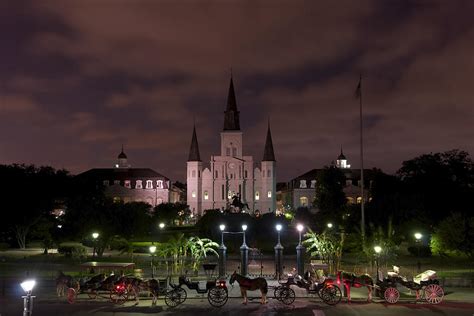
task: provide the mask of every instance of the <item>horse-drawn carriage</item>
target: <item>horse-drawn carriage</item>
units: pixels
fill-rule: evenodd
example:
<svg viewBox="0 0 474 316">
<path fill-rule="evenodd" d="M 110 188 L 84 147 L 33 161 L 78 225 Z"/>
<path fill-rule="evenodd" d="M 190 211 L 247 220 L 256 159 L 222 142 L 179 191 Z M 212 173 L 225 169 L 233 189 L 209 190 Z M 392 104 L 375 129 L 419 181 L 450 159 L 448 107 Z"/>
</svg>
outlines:
<svg viewBox="0 0 474 316">
<path fill-rule="evenodd" d="M 423 299 L 432 304 L 438 304 L 443 300 L 444 294 L 444 289 L 440 286 L 436 276 L 436 272 L 432 270 L 427 270 L 416 276 L 411 280 L 405 277 L 399 275 L 399 267 L 394 266 L 392 271 L 388 273 L 387 277 L 379 278 L 376 283 L 376 290 L 382 299 L 391 304 L 397 303 L 400 297 L 400 293 L 396 285 L 401 285 L 416 292 L 416 299 L 419 300 Z"/>
<path fill-rule="evenodd" d="M 289 274 L 287 280 L 284 282 L 279 281 L 280 285 L 274 289 L 274 297 L 285 304 L 289 305 L 293 303 L 296 297 L 295 292 L 291 287 L 292 285 L 306 290 L 307 294 L 317 294 L 327 305 L 335 305 L 339 303 L 342 297 L 341 291 L 332 278 L 324 276 L 323 269 L 327 269 L 327 265 L 315 264 L 311 264 L 311 270 L 306 273 L 304 277 L 301 276 L 295 273 Z"/>
<path fill-rule="evenodd" d="M 214 307 L 221 307 L 226 304 L 228 297 L 228 292 L 225 280 L 221 280 L 215 279 L 206 281 L 205 287 L 200 287 L 200 281 L 191 281 L 187 276 L 187 270 L 186 274 L 179 276 L 177 285 L 170 282 L 171 290 L 166 292 L 165 297 L 165 302 L 168 306 L 173 307 L 180 305 L 186 300 L 187 296 L 186 290 L 182 287 L 185 286 L 190 290 L 194 290 L 197 294 L 207 294 L 208 303 Z"/>
</svg>

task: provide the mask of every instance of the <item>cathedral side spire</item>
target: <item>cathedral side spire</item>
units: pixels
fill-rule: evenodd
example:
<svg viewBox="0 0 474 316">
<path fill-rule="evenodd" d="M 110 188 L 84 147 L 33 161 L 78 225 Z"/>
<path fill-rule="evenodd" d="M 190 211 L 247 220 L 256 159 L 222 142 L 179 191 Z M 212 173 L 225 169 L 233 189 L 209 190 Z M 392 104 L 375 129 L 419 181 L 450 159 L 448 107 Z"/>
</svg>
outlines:
<svg viewBox="0 0 474 316">
<path fill-rule="evenodd" d="M 194 124 L 193 131 L 192 140 L 189 153 L 188 160 L 189 161 L 201 161 L 199 149 L 198 142 L 197 138 L 195 125 Z"/>
<path fill-rule="evenodd" d="M 240 113 L 237 109 L 237 105 L 234 88 L 232 74 L 231 76 L 229 90 L 227 102 L 227 108 L 226 106 L 224 125 L 224 131 L 230 131 L 235 130 L 239 131 L 240 129 L 239 113 Z"/>
<path fill-rule="evenodd" d="M 270 123 L 268 123 L 268 128 L 267 133 L 265 146 L 264 151 L 263 160 L 261 161 L 276 161 L 274 153 L 273 145 L 272 140 L 271 132 L 270 127 Z"/>
</svg>

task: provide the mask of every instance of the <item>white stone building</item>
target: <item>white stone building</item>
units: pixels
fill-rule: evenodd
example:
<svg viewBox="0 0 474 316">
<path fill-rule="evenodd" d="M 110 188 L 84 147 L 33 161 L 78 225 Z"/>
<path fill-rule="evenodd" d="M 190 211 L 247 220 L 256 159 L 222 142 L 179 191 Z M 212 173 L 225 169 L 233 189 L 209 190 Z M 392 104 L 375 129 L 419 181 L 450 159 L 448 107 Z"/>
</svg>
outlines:
<svg viewBox="0 0 474 316">
<path fill-rule="evenodd" d="M 252 156 L 245 156 L 243 150 L 242 132 L 240 128 L 239 112 L 237 106 L 233 82 L 231 78 L 224 120 L 224 128 L 220 135 L 221 139 L 221 147 L 220 154 L 211 156 L 208 164 L 204 165 L 200 157 L 198 142 L 195 127 L 194 127 L 187 166 L 187 202 L 192 213 L 199 216 L 203 215 L 203 211 L 211 209 L 228 209 L 234 197 L 239 196 L 242 203 L 247 204 L 250 213 L 254 213 L 258 210 L 259 214 L 274 212 L 276 208 L 276 162 L 273 147 L 270 126 L 268 128 L 262 162 L 257 166 Z"/>
</svg>

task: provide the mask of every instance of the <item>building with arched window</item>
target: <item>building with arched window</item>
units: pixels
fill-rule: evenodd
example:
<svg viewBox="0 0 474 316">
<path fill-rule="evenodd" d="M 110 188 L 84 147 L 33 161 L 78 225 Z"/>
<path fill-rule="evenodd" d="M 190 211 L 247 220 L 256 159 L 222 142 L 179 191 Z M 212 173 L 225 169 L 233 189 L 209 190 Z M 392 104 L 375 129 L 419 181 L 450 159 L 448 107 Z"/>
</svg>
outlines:
<svg viewBox="0 0 474 316">
<path fill-rule="evenodd" d="M 113 168 L 94 168 L 75 176 L 81 178 L 87 178 L 104 186 L 105 194 L 110 197 L 116 202 L 121 201 L 126 202 L 145 202 L 153 206 L 163 203 L 172 202 L 180 202 L 180 194 L 175 192 L 178 188 L 174 188 L 170 183 L 170 179 L 155 171 L 149 168 L 132 168 L 128 162 L 127 157 L 122 148 L 122 152 L 118 155 L 117 162 Z"/>
<path fill-rule="evenodd" d="M 250 214 L 258 210 L 260 214 L 276 211 L 276 162 L 273 147 L 270 125 L 268 126 L 262 161 L 258 165 L 254 162 L 253 157 L 244 155 L 243 148 L 243 133 L 240 128 L 240 113 L 237 109 L 237 105 L 232 76 L 231 78 L 225 114 L 223 131 L 220 133 L 221 145 L 220 155 L 212 155 L 208 164 L 204 166 L 200 156 L 196 128 L 194 127 L 187 165 L 187 202 L 192 213 L 196 215 L 202 215 L 204 210 L 213 209 L 228 209 L 234 197 L 238 196 L 243 204 L 247 204 Z"/>
</svg>

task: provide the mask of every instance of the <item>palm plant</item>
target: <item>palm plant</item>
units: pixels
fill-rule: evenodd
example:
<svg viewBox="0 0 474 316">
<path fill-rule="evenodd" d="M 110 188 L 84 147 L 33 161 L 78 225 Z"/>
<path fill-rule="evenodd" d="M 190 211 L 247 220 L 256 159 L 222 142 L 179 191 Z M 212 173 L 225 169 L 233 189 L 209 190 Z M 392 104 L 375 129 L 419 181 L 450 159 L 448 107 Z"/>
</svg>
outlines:
<svg viewBox="0 0 474 316">
<path fill-rule="evenodd" d="M 343 238 L 343 234 L 339 239 L 336 234 L 332 234 L 325 231 L 320 234 L 316 233 L 309 229 L 309 231 L 304 235 L 306 239 L 302 242 L 307 246 L 307 252 L 310 252 L 311 257 L 319 257 L 325 262 L 329 265 L 329 273 L 333 273 L 339 268 L 342 252 Z"/>
<path fill-rule="evenodd" d="M 193 261 L 192 266 L 193 271 L 197 271 L 199 266 L 203 260 L 209 253 L 218 256 L 217 248 L 219 247 L 219 244 L 207 238 L 200 238 L 196 236 L 188 238 L 188 246 L 190 250 Z"/>
</svg>

